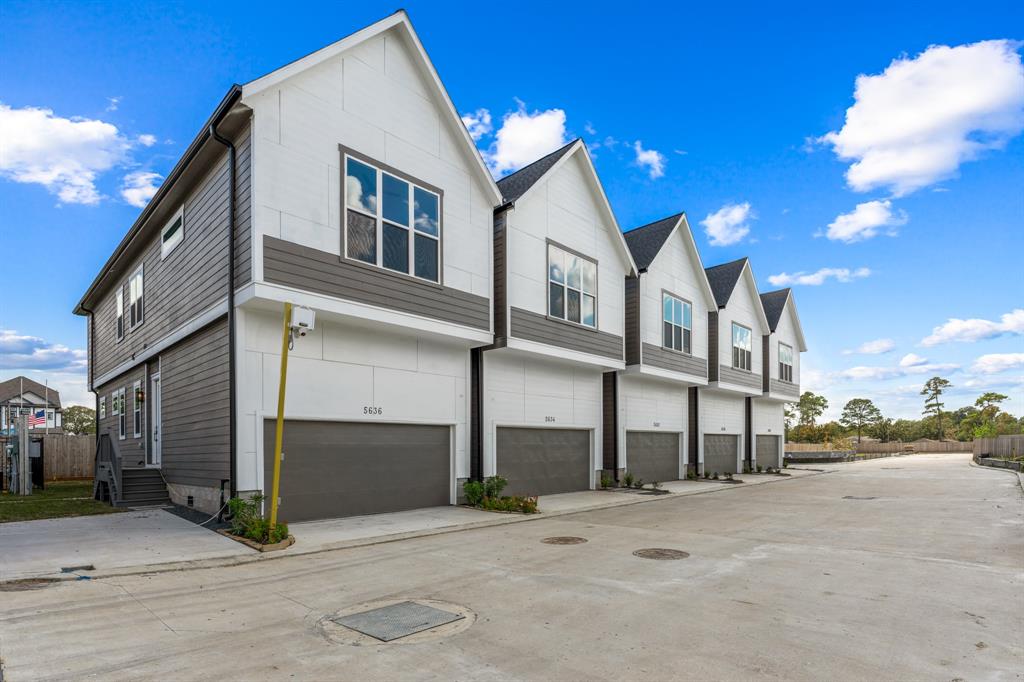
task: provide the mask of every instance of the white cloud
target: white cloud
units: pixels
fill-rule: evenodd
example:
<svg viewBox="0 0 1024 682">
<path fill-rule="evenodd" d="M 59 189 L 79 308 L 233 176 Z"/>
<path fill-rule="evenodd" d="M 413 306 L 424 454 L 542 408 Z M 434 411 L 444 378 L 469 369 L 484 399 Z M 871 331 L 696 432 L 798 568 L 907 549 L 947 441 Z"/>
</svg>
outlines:
<svg viewBox="0 0 1024 682">
<path fill-rule="evenodd" d="M 756 215 L 748 201 L 740 204 L 726 204 L 716 212 L 708 214 L 701 222 L 712 246 L 726 246 L 740 242 L 750 231 L 749 221 L 755 219 Z"/>
<path fill-rule="evenodd" d="M 163 179 L 159 173 L 144 171 L 136 171 L 128 174 L 124 177 L 120 193 L 123 199 L 129 204 L 142 209 L 155 194 Z"/>
<path fill-rule="evenodd" d="M 895 228 L 907 223 L 907 214 L 901 210 L 893 211 L 891 201 L 887 200 L 877 200 L 858 204 L 852 212 L 839 215 L 828 227 L 826 233 L 827 239 L 851 243 L 868 239 L 875 237 L 882 228 L 887 228 L 886 233 L 891 236 L 895 236 L 896 232 Z"/>
<path fill-rule="evenodd" d="M 830 144 L 839 158 L 853 162 L 846 174 L 848 185 L 857 192 L 883 187 L 900 196 L 955 175 L 961 164 L 974 159 L 987 150 L 1003 148 L 1007 141 L 1024 129 L 1024 66 L 1017 51 L 1019 44 L 1008 40 L 993 40 L 958 46 L 933 45 L 915 58 L 897 57 L 881 74 L 857 76 L 853 104 L 847 111 L 843 129 L 827 133 L 818 141 Z"/>
<path fill-rule="evenodd" d="M 653 149 L 644 149 L 640 140 L 636 140 L 633 146 L 636 156 L 635 162 L 637 166 L 647 169 L 650 179 L 653 180 L 664 176 L 664 171 L 667 160 L 663 154 Z"/>
<path fill-rule="evenodd" d="M 896 366 L 858 366 L 836 372 L 835 376 L 840 379 L 851 380 L 877 381 L 902 377 L 912 375 L 944 373 L 959 369 L 959 365 L 948 363 L 931 363 L 925 358 L 912 353 L 904 356 Z"/>
<path fill-rule="evenodd" d="M 999 322 L 977 318 L 967 319 L 949 318 L 946 323 L 933 328 L 932 334 L 920 341 L 922 346 L 933 346 L 950 342 L 972 342 L 996 337 L 1006 334 L 1024 334 L 1024 309 L 1019 308 L 1002 315 Z"/>
<path fill-rule="evenodd" d="M 767 277 L 772 286 L 790 286 L 797 285 L 818 286 L 824 284 L 828 279 L 833 278 L 839 282 L 847 283 L 857 279 L 868 277 L 871 273 L 870 268 L 863 267 L 853 270 L 846 268 L 822 268 L 815 272 L 809 273 L 802 271 L 790 274 L 785 272 Z"/>
<path fill-rule="evenodd" d="M 860 354 L 866 354 L 870 355 L 879 354 L 883 354 L 891 351 L 896 347 L 893 339 L 883 338 L 878 339 L 865 342 L 856 348 L 842 351 L 843 355 Z"/>
<path fill-rule="evenodd" d="M 903 368 L 916 367 L 927 364 L 927 359 L 913 353 L 908 353 L 902 357 L 898 365 Z"/>
<path fill-rule="evenodd" d="M 119 97 L 107 97 L 108 104 L 104 111 L 110 112 L 117 111 L 122 97 L 118 96 Z"/>
<path fill-rule="evenodd" d="M 154 146 L 157 142 L 157 136 L 150 134 L 142 134 L 137 137 L 138 143 L 146 147 L 150 147 Z"/>
<path fill-rule="evenodd" d="M 597 131 L 591 122 L 587 121 L 584 126 L 584 131 L 589 135 L 596 135 Z"/>
<path fill-rule="evenodd" d="M 1019 367 L 1024 367 L 1024 353 L 999 353 L 995 354 L 988 354 L 978 357 L 971 368 L 972 371 L 982 374 L 995 374 Z"/>
<path fill-rule="evenodd" d="M 484 108 L 480 108 L 473 112 L 464 114 L 460 117 L 474 141 L 478 140 L 492 131 L 492 118 L 488 109 Z"/>
<path fill-rule="evenodd" d="M 493 175 L 499 176 L 520 168 L 552 152 L 566 144 L 566 113 L 561 109 L 528 112 L 523 102 L 517 100 L 519 109 L 504 114 L 502 124 L 495 134 L 495 141 L 483 155 Z"/>
<path fill-rule="evenodd" d="M 58 197 L 60 202 L 93 205 L 100 201 L 101 195 L 95 185 L 97 175 L 123 163 L 132 144 L 112 124 L 97 120 L 56 116 L 52 110 L 30 107 L 15 109 L 0 103 L 0 137 L 4 142 L 4 149 L 0 159 L 0 176 L 16 182 L 41 184 Z"/>
<path fill-rule="evenodd" d="M 16 330 L 0 329 L 0 370 L 9 369 L 32 369 L 43 370 L 84 371 L 87 363 L 86 350 L 72 349 L 62 345 L 50 343 L 41 338 L 28 335 L 19 334 Z"/>
</svg>

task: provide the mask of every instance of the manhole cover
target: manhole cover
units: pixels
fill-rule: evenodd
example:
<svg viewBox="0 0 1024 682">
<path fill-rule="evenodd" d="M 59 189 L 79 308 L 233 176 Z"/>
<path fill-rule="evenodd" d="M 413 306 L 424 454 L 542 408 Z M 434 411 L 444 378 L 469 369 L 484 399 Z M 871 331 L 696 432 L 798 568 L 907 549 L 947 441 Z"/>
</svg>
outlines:
<svg viewBox="0 0 1024 682">
<path fill-rule="evenodd" d="M 581 537 L 571 536 L 557 536 L 553 537 L 548 537 L 541 540 L 542 543 L 556 545 L 572 545 L 586 543 L 587 539 Z"/>
<path fill-rule="evenodd" d="M 463 615 L 446 611 L 410 601 L 399 603 L 333 619 L 336 623 L 382 641 L 387 642 L 463 619 Z"/>
<path fill-rule="evenodd" d="M 690 556 L 688 552 L 673 549 L 659 548 L 647 548 L 634 551 L 633 555 L 641 558 L 657 560 L 673 560 L 684 559 Z"/>
<path fill-rule="evenodd" d="M 874 496 L 845 496 L 841 499 L 854 500 L 874 500 L 878 498 Z"/>
</svg>

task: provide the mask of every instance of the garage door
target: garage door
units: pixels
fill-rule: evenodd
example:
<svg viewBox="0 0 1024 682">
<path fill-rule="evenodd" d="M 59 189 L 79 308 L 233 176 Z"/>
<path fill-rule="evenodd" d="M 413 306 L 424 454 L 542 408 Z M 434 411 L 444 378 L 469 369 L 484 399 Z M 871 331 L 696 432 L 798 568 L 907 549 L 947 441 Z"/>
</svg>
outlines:
<svg viewBox="0 0 1024 682">
<path fill-rule="evenodd" d="M 515 495 L 544 495 L 590 489 L 590 432 L 585 430 L 511 428 L 497 428 L 497 473 L 509 481 L 504 494 Z"/>
<path fill-rule="evenodd" d="M 728 473 L 738 473 L 736 465 L 737 459 L 738 436 L 732 435 L 710 434 L 704 436 L 704 471 L 710 474 L 717 472 L 721 474 Z"/>
<path fill-rule="evenodd" d="M 781 465 L 779 461 L 779 443 L 780 437 L 775 435 L 756 435 L 756 460 L 755 464 L 761 466 L 762 468 L 769 467 L 777 468 Z"/>
<path fill-rule="evenodd" d="M 285 424 L 280 489 L 279 518 L 287 522 L 378 513 L 450 504 L 450 451 L 448 426 L 380 424 L 286 420 Z M 269 497 L 272 483 L 275 422 L 267 419 L 264 434 L 265 490 Z"/>
<path fill-rule="evenodd" d="M 680 435 L 676 433 L 666 433 L 631 431 L 626 433 L 626 452 L 627 470 L 637 478 L 642 479 L 646 482 L 678 480 L 679 476 L 680 450 Z"/>
</svg>

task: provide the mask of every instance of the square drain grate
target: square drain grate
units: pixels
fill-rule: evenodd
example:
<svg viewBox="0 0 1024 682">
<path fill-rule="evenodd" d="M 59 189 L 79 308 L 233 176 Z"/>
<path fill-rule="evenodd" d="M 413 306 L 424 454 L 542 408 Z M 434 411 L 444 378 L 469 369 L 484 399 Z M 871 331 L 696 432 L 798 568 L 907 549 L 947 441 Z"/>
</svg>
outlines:
<svg viewBox="0 0 1024 682">
<path fill-rule="evenodd" d="M 464 616 L 410 601 L 406 601 L 392 605 L 334 619 L 336 623 L 382 641 L 387 642 L 463 619 Z"/>
</svg>

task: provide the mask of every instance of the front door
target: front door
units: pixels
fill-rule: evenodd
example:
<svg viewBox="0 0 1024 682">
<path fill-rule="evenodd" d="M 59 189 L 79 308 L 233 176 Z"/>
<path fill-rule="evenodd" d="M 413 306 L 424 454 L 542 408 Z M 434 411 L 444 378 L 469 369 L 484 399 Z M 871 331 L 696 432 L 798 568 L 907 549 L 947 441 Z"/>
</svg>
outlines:
<svg viewBox="0 0 1024 682">
<path fill-rule="evenodd" d="M 147 459 L 147 466 L 152 467 L 159 467 L 161 463 L 161 391 L 160 374 L 156 373 L 151 377 L 150 398 L 151 447 L 149 449 Z"/>
</svg>

